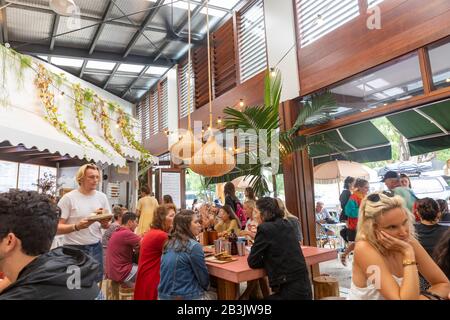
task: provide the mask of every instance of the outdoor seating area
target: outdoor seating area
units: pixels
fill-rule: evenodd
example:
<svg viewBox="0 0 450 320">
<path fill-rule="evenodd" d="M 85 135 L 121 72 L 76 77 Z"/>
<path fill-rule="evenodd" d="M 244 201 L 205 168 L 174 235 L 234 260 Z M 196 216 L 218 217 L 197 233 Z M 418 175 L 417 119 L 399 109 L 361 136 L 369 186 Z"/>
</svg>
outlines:
<svg viewBox="0 0 450 320">
<path fill-rule="evenodd" d="M 273 301 L 291 301 L 350 300 L 450 300 L 450 7 L 449 0 L 103 0 L 0 0 L 0 300 L 107 300 L 122 305 L 122 300 L 151 301 L 157 306 L 183 306 L 177 315 L 200 315 L 187 312 L 189 302 L 231 301 L 237 305 L 270 307 Z"/>
</svg>

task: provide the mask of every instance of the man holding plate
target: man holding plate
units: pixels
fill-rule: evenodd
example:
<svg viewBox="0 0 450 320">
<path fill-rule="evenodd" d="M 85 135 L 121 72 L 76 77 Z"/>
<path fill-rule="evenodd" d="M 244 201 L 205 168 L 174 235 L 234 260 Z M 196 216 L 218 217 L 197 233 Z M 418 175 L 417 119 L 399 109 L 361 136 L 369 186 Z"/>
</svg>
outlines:
<svg viewBox="0 0 450 320">
<path fill-rule="evenodd" d="M 102 236 L 101 228 L 107 229 L 111 219 L 111 211 L 109 202 L 105 194 L 96 190 L 100 180 L 100 169 L 94 164 L 87 164 L 80 167 L 76 175 L 76 178 L 79 188 L 64 195 L 61 199 L 58 204 L 61 210 L 61 218 L 59 221 L 57 233 L 63 235 L 63 244 L 79 249 L 96 260 L 100 266 L 96 279 L 99 284 L 103 278 L 103 256 L 101 240 Z"/>
</svg>

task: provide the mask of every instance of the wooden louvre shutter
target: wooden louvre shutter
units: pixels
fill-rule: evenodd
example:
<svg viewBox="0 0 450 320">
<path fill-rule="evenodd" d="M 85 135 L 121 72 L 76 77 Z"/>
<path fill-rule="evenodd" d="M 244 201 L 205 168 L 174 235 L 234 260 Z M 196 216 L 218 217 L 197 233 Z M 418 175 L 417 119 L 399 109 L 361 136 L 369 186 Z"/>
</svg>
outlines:
<svg viewBox="0 0 450 320">
<path fill-rule="evenodd" d="M 190 113 L 192 113 L 194 109 L 195 93 L 195 84 L 194 71 L 192 68 L 192 62 L 191 65 L 191 80 L 190 84 L 191 88 L 190 107 L 188 105 L 188 80 L 189 72 L 188 67 L 189 67 L 187 59 L 184 63 L 179 64 L 178 68 L 179 90 L 179 105 L 180 103 L 179 112 L 179 119 L 183 118 L 187 116 L 190 109 Z"/>
<path fill-rule="evenodd" d="M 383 2 L 385 0 L 368 0 L 368 7 L 370 8 L 379 4 Z"/>
<path fill-rule="evenodd" d="M 233 26 L 233 20 L 231 19 L 213 34 L 213 50 L 214 72 L 214 85 L 215 97 L 219 96 L 236 86 L 237 82 L 236 75 L 236 67 L 235 50 Z"/>
<path fill-rule="evenodd" d="M 159 106 L 158 91 L 159 90 L 155 89 L 150 93 L 149 104 L 150 102 L 150 135 L 154 135 L 158 133 L 159 131 Z"/>
<path fill-rule="evenodd" d="M 263 0 L 256 0 L 249 6 L 239 13 L 237 17 L 239 56 L 240 78 L 241 83 L 259 73 L 267 67 L 265 28 L 263 5 Z"/>
<path fill-rule="evenodd" d="M 196 108 L 202 107 L 203 105 L 207 104 L 209 100 L 208 83 L 208 68 L 207 47 L 203 46 L 195 50 L 193 56 L 193 64 L 195 75 L 195 104 Z"/>
<path fill-rule="evenodd" d="M 168 128 L 168 82 L 166 77 L 160 84 L 160 131 L 162 131 Z"/>
<path fill-rule="evenodd" d="M 306 0 L 296 0 L 297 13 L 298 19 L 298 34 L 300 38 L 301 47 L 304 47 L 312 43 L 323 36 L 331 32 L 359 15 L 359 0 L 330 0 L 326 1 Z M 371 1 L 372 3 L 379 2 L 379 0 Z"/>
<path fill-rule="evenodd" d="M 149 108 L 150 94 L 147 93 L 142 101 L 141 108 L 141 115 L 142 133 L 142 137 L 143 141 L 144 141 L 150 137 L 150 110 Z"/>
</svg>

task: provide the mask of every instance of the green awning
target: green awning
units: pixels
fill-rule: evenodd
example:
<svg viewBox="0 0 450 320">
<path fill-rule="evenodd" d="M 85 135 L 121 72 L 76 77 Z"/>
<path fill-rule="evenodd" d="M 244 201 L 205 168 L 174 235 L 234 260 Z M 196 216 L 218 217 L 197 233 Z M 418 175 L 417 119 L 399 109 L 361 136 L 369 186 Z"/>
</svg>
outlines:
<svg viewBox="0 0 450 320">
<path fill-rule="evenodd" d="M 366 121 L 330 131 L 317 135 L 312 136 L 308 138 L 310 141 L 318 139 L 324 141 L 327 145 L 312 145 L 309 149 L 309 156 L 312 158 L 315 165 L 333 160 L 350 160 L 363 163 L 366 162 L 378 161 L 391 159 L 392 154 L 390 142 L 370 121 Z"/>
<path fill-rule="evenodd" d="M 408 141 L 411 156 L 413 156 L 435 151 L 450 148 L 450 100 L 437 103 L 417 108 L 386 117 Z"/>
</svg>

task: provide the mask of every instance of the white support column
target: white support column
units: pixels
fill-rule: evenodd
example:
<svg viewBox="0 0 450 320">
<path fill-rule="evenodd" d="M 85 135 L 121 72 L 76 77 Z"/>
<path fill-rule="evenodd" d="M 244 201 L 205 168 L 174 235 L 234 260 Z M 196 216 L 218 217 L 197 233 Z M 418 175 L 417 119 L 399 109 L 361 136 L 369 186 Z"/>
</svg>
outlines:
<svg viewBox="0 0 450 320">
<path fill-rule="evenodd" d="M 295 44 L 295 21 L 292 1 L 284 1 L 264 0 L 265 25 L 268 60 L 269 67 L 276 67 L 281 71 L 283 88 L 281 95 L 281 102 L 289 100 L 298 97 L 300 89 L 297 62 L 297 50 Z M 283 60 L 279 63 L 282 58 Z"/>
<path fill-rule="evenodd" d="M 178 101 L 178 89 L 177 68 L 176 64 L 172 69 L 168 71 L 167 75 L 168 83 L 168 129 L 171 133 L 178 129 L 179 110 Z M 168 144 L 169 147 L 178 140 L 176 140 L 177 135 L 170 134 Z"/>
</svg>

